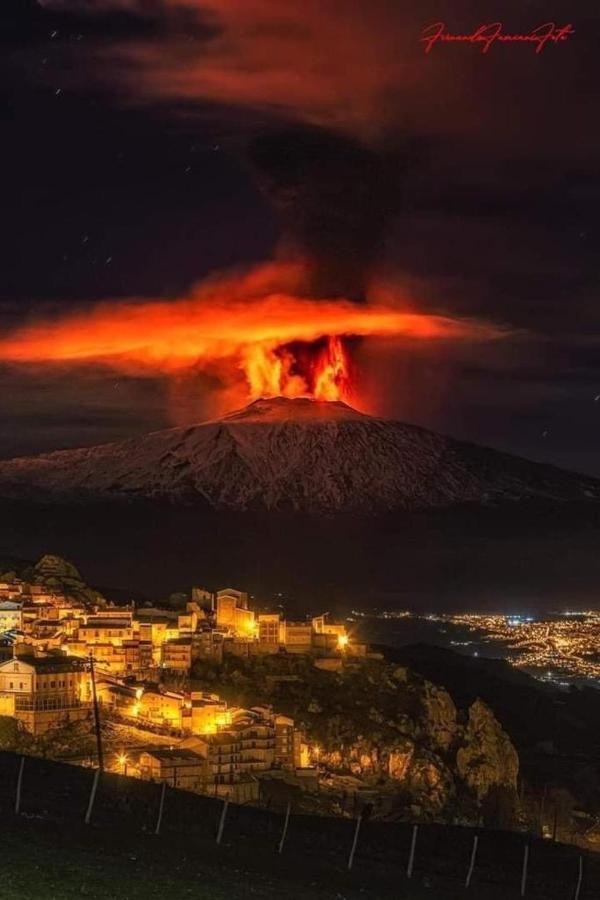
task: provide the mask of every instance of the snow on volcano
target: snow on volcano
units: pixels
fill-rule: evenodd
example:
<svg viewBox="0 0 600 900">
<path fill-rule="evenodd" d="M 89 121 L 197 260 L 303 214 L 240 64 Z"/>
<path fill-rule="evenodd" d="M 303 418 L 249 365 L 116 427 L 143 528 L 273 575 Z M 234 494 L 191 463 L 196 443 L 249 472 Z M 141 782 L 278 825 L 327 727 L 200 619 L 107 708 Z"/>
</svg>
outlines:
<svg viewBox="0 0 600 900">
<path fill-rule="evenodd" d="M 181 502 L 201 502 L 217 509 L 284 509 L 324 513 L 427 509 L 468 503 L 491 505 L 535 499 L 559 501 L 591 501 L 600 499 L 600 481 L 446 437 L 417 426 L 365 415 L 342 402 L 278 398 L 257 400 L 239 411 L 200 424 L 163 430 L 115 443 L 0 461 L 0 497 L 58 502 L 150 498 Z"/>
</svg>

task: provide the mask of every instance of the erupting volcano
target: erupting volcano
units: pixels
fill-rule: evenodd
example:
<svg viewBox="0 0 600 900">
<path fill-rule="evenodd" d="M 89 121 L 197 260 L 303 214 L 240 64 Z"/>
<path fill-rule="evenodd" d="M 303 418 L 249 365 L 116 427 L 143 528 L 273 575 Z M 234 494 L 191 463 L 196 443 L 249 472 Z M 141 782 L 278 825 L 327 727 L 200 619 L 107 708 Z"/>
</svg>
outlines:
<svg viewBox="0 0 600 900">
<path fill-rule="evenodd" d="M 5 363 L 84 366 L 97 364 L 135 377 L 176 376 L 186 372 L 206 372 L 228 392 L 228 407 L 259 397 L 311 398 L 319 400 L 349 400 L 357 394 L 349 350 L 351 339 L 444 340 L 490 341 L 506 336 L 505 329 L 492 323 L 412 311 L 408 302 L 387 293 L 358 304 L 347 299 L 305 296 L 303 268 L 292 264 L 270 263 L 245 272 L 216 276 L 193 288 L 188 297 L 169 300 L 128 300 L 108 301 L 58 317 L 30 321 L 0 337 L 0 355 Z"/>
</svg>

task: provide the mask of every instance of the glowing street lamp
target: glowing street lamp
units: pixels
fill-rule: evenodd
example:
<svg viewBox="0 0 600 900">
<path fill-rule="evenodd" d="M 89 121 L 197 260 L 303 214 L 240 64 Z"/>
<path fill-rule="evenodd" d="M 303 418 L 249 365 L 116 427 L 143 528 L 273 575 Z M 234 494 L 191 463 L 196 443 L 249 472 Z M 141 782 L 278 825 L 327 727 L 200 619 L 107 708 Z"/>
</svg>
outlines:
<svg viewBox="0 0 600 900">
<path fill-rule="evenodd" d="M 126 753 L 122 752 L 118 757 L 118 762 L 122 769 L 122 774 L 127 776 L 127 771 L 128 757 Z"/>
</svg>

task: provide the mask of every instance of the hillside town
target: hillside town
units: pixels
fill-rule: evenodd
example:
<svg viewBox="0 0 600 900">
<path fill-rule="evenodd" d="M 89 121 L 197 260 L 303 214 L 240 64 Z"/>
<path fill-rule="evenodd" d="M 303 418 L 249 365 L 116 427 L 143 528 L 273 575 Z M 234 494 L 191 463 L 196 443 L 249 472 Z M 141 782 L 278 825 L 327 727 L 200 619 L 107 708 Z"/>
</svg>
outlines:
<svg viewBox="0 0 600 900">
<path fill-rule="evenodd" d="M 195 587 L 181 608 L 127 605 L 119 606 L 81 590 L 78 572 L 58 557 L 43 557 L 28 580 L 9 573 L 0 583 L 0 715 L 16 719 L 28 733 L 38 736 L 91 717 L 94 695 L 103 714 L 166 738 L 168 745 L 139 750 L 133 759 L 122 753 L 113 765 L 133 775 L 201 792 L 230 795 L 239 802 L 257 798 L 256 773 L 276 769 L 298 772 L 310 769 L 316 755 L 293 720 L 264 705 L 245 709 L 227 703 L 216 693 L 194 690 L 190 678 L 195 663 L 202 660 L 220 663 L 228 656 L 248 657 L 281 654 L 306 655 L 315 666 L 332 672 L 370 655 L 367 645 L 350 637 L 344 625 L 330 621 L 326 614 L 300 621 L 286 620 L 280 612 L 257 612 L 251 608 L 249 594 L 230 587 L 213 592 Z M 51 577 L 53 572 L 70 577 Z"/>
</svg>

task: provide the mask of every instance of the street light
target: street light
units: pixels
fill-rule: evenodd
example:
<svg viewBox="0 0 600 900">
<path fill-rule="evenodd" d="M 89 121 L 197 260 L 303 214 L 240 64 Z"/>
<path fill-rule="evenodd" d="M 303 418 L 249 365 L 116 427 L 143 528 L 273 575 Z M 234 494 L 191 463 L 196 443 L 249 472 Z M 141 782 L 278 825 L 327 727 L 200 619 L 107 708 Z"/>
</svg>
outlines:
<svg viewBox="0 0 600 900">
<path fill-rule="evenodd" d="M 128 757 L 126 753 L 122 752 L 118 757 L 118 762 L 122 769 L 122 774 L 127 776 L 127 771 Z"/>
</svg>

